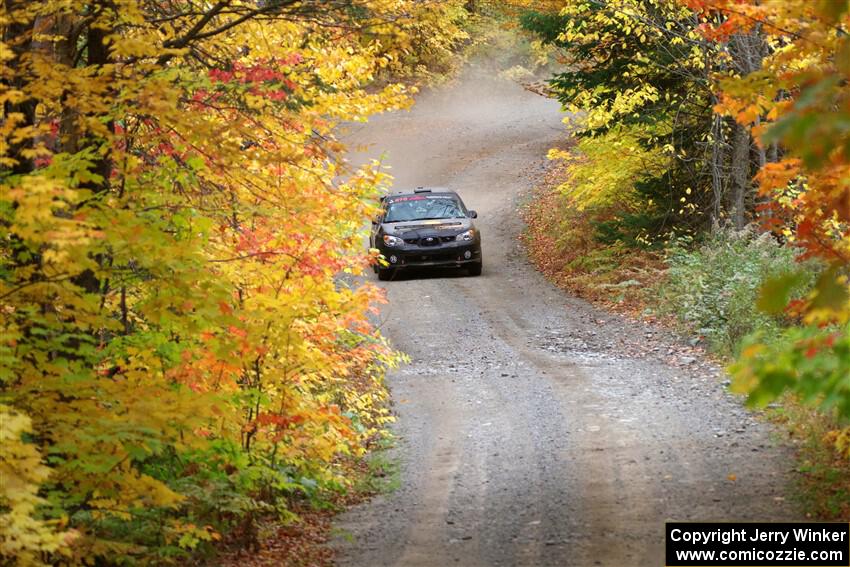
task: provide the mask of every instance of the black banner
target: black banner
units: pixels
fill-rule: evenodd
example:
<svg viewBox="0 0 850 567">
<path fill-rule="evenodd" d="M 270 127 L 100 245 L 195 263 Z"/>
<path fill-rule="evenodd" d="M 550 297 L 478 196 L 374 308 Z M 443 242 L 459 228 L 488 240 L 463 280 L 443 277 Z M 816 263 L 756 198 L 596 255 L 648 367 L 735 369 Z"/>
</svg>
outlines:
<svg viewBox="0 0 850 567">
<path fill-rule="evenodd" d="M 816 567 L 850 567 L 850 523 L 675 523 L 666 523 L 666 567 L 692 567 L 715 566 L 740 567 L 777 567 L 781 566 Z"/>
</svg>

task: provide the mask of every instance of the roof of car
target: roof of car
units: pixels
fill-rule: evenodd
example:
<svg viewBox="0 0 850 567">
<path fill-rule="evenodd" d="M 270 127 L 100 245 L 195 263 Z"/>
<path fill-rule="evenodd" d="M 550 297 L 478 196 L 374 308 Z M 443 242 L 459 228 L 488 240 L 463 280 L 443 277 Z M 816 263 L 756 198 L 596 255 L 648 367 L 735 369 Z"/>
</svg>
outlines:
<svg viewBox="0 0 850 567">
<path fill-rule="evenodd" d="M 425 187 L 421 186 L 413 189 L 402 189 L 396 190 L 384 197 L 386 199 L 391 199 L 403 196 L 410 196 L 420 194 L 453 195 L 457 196 L 456 192 L 450 189 L 443 187 Z"/>
</svg>

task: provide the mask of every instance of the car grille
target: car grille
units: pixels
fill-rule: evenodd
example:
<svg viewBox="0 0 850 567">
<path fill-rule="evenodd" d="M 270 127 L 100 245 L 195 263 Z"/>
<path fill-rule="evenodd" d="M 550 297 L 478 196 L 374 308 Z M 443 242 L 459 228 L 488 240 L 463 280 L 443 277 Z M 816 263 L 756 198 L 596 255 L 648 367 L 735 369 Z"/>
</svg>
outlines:
<svg viewBox="0 0 850 567">
<path fill-rule="evenodd" d="M 414 238 L 407 238 L 403 240 L 408 244 L 418 245 L 423 247 L 432 246 L 437 246 L 443 243 L 451 242 L 455 240 L 455 236 L 428 236 L 430 237 Z"/>
<path fill-rule="evenodd" d="M 433 254 L 421 254 L 407 257 L 407 263 L 430 262 L 439 262 L 458 261 L 462 258 L 457 257 L 457 255 L 453 253 L 438 252 Z"/>
</svg>

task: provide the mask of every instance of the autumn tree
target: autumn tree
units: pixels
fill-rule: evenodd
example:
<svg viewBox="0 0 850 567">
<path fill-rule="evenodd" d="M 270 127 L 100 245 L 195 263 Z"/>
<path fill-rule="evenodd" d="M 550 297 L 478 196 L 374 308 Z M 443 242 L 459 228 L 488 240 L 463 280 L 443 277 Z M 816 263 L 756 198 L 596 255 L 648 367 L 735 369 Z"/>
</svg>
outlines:
<svg viewBox="0 0 850 567">
<path fill-rule="evenodd" d="M 403 0 L 152 2 L 142 0 L 7 2 L 3 4 L 0 88 L 3 110 L 0 150 L 0 396 L 0 475 L 0 557 L 26 565 L 58 558 L 71 563 L 135 558 L 164 563 L 237 527 L 248 542 L 260 513 L 287 514 L 287 498 L 345 486 L 338 458 L 358 453 L 388 419 L 382 375 L 396 357 L 369 323 L 368 314 L 382 298 L 375 288 L 339 276 L 360 274 L 373 260 L 362 252 L 361 230 L 387 177 L 373 164 L 349 170 L 335 134 L 338 122 L 364 120 L 372 113 L 408 106 L 408 87 L 388 80 L 403 70 L 410 80 L 444 65 L 449 52 L 463 38 L 461 2 L 418 2 Z M 416 38 L 431 34 L 438 39 L 424 49 Z"/>
<path fill-rule="evenodd" d="M 850 294 L 848 290 L 848 268 L 850 261 L 850 137 L 847 130 L 850 68 L 850 44 L 846 31 L 850 25 L 849 2 L 837 0 L 821 2 L 688 2 L 701 15 L 707 35 L 718 37 L 745 37 L 757 32 L 766 37 L 763 62 L 734 77 L 718 77 L 718 89 L 722 94 L 717 110 L 735 118 L 741 127 L 749 129 L 758 140 L 762 161 L 757 180 L 763 226 L 801 251 L 800 258 L 821 258 L 827 267 L 809 296 L 791 301 L 790 291 L 804 275 L 794 273 L 768 283 L 763 291 L 762 308 L 771 313 L 785 313 L 802 324 L 787 329 L 780 337 L 753 337 L 735 369 L 737 387 L 755 402 L 765 403 L 789 389 L 806 401 L 834 411 L 842 418 L 850 418 L 850 392 L 846 379 L 850 372 Z M 847 432 L 838 436 L 839 448 L 848 451 Z"/>
<path fill-rule="evenodd" d="M 764 159 L 747 130 L 732 119 L 713 110 L 718 101 L 714 79 L 716 75 L 739 76 L 758 68 L 766 47 L 757 29 L 720 40 L 702 33 L 703 22 L 689 6 L 674 1 L 642 0 L 575 0 L 566 3 L 559 12 L 528 10 L 521 17 L 525 27 L 559 49 L 565 69 L 551 80 L 551 86 L 572 117 L 570 124 L 579 141 L 577 149 L 552 154 L 568 161 L 569 178 L 561 190 L 580 209 L 595 210 L 597 237 L 604 241 L 644 242 L 673 234 L 692 234 L 729 224 L 740 229 L 751 220 L 755 202 L 751 178 Z"/>
</svg>

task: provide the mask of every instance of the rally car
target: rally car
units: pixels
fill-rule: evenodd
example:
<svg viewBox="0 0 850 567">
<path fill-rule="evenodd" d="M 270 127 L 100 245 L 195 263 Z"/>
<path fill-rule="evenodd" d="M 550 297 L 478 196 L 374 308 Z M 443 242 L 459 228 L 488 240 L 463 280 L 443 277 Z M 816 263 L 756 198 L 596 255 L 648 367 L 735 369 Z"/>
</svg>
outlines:
<svg viewBox="0 0 850 567">
<path fill-rule="evenodd" d="M 419 187 L 414 190 L 387 195 L 382 200 L 382 210 L 378 218 L 373 220 L 369 246 L 380 251 L 384 261 L 374 267 L 380 280 L 389 280 L 401 269 L 425 267 L 444 267 L 465 268 L 470 275 L 479 276 L 482 271 L 481 237 L 473 222 L 477 215 L 476 211 L 467 209 L 458 194 L 448 189 Z"/>
</svg>

